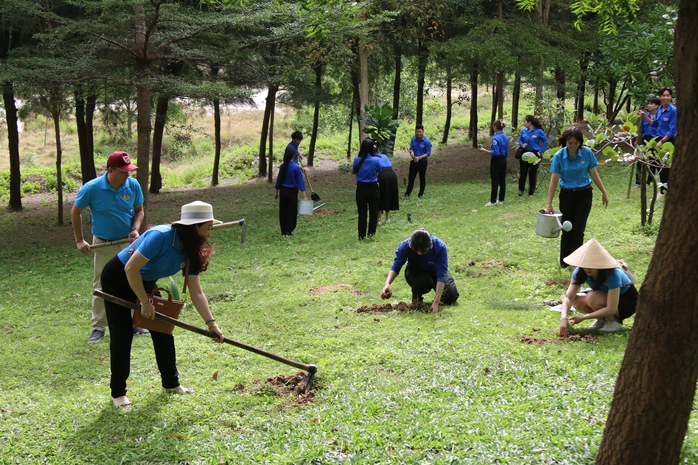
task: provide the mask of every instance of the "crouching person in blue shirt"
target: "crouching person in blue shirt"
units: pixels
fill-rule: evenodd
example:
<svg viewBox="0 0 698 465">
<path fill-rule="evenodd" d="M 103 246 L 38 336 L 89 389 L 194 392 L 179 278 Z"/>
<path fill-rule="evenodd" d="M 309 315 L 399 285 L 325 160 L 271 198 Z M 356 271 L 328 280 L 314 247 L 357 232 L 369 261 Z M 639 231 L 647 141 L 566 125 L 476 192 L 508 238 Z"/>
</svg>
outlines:
<svg viewBox="0 0 698 465">
<path fill-rule="evenodd" d="M 401 242 L 396 251 L 394 261 L 381 294 L 381 299 L 389 299 L 392 295 L 391 284 L 398 275 L 403 265 L 407 262 L 405 278 L 412 290 L 412 304 L 415 306 L 423 304 L 423 295 L 434 289 L 436 293 L 429 312 L 438 312 L 440 303 L 448 305 L 455 303 L 459 296 L 453 277 L 448 271 L 448 255 L 445 243 L 437 237 L 430 235 L 424 228 L 414 232 L 411 237 Z"/>
</svg>

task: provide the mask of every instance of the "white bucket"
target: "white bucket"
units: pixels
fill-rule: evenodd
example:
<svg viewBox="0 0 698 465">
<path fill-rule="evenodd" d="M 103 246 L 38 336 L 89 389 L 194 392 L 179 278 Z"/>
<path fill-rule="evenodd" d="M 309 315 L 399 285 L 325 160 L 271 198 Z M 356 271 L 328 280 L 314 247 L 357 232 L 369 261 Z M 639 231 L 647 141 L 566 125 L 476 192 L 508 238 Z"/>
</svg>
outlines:
<svg viewBox="0 0 698 465">
<path fill-rule="evenodd" d="M 314 210 L 313 208 L 314 202 L 311 200 L 304 200 L 300 199 L 298 205 L 298 214 L 303 215 L 312 215 Z"/>
<path fill-rule="evenodd" d="M 542 208 L 538 213 L 537 223 L 535 232 L 540 236 L 548 238 L 555 238 L 559 236 L 560 230 L 568 231 L 572 229 L 572 225 L 569 221 L 565 221 L 562 225 L 559 219 L 563 216 L 561 212 L 554 211 L 550 214 L 546 214 Z"/>
</svg>

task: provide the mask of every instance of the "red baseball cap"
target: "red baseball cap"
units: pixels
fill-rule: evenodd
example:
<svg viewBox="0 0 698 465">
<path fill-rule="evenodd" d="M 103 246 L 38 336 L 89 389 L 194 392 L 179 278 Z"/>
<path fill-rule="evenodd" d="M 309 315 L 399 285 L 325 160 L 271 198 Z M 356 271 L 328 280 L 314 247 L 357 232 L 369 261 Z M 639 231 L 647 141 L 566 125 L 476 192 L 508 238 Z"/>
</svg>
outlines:
<svg viewBox="0 0 698 465">
<path fill-rule="evenodd" d="M 124 171 L 129 171 L 136 170 L 138 167 L 135 165 L 131 164 L 131 160 L 129 154 L 123 151 L 116 151 L 111 153 L 108 159 L 107 163 L 107 167 L 112 167 L 120 169 Z"/>
</svg>

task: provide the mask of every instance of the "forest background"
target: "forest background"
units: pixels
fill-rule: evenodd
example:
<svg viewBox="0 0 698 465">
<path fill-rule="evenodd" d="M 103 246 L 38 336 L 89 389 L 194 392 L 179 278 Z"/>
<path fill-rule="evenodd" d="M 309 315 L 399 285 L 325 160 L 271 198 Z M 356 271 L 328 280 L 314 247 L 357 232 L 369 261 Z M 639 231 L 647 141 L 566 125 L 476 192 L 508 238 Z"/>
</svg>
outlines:
<svg viewBox="0 0 698 465">
<path fill-rule="evenodd" d="M 64 171 L 61 166 L 63 156 L 60 135 L 61 134 L 61 115 L 66 115 L 66 108 L 75 108 L 76 132 L 86 137 L 80 137 L 80 175 L 83 176 L 89 172 L 90 159 L 92 164 L 100 162 L 112 148 L 125 149 L 125 143 L 134 139 L 130 131 L 136 126 L 135 149 L 131 150 L 137 154 L 141 166 L 147 166 L 148 170 L 139 169 L 139 181 L 149 190 L 161 189 L 162 185 L 158 187 L 157 174 L 160 174 L 159 165 L 163 161 L 161 147 L 158 155 L 158 123 L 164 125 L 165 121 L 162 117 L 158 118 L 158 114 L 167 114 L 162 112 L 165 102 L 177 102 L 176 108 L 186 99 L 187 105 L 191 102 L 198 102 L 202 108 L 205 101 L 213 108 L 214 118 L 218 113 L 215 108 L 222 103 L 238 102 L 252 91 L 246 89 L 266 88 L 273 95 L 282 90 L 286 102 L 292 103 L 295 108 L 302 110 L 292 115 L 295 120 L 311 119 L 307 110 L 304 113 L 302 109 L 312 104 L 313 109 L 332 108 L 332 101 L 329 106 L 317 96 L 323 93 L 315 91 L 319 80 L 324 91 L 324 73 L 333 67 L 322 68 L 320 72 L 309 72 L 308 64 L 313 56 L 329 57 L 332 49 L 321 49 L 314 56 L 298 45 L 301 36 L 303 39 L 300 43 L 306 44 L 309 38 L 339 37 L 342 28 L 329 30 L 327 24 L 335 24 L 334 21 L 326 21 L 327 17 L 308 19 L 312 15 L 312 7 L 299 17 L 309 21 L 305 28 L 292 28 L 299 25 L 289 21 L 284 15 L 290 8 L 274 8 L 275 5 L 261 5 L 259 8 L 249 8 L 252 4 L 246 4 L 244 7 L 229 5 L 228 8 L 215 10 L 216 13 L 233 12 L 233 15 L 227 18 L 228 21 L 232 18 L 240 21 L 238 24 L 240 30 L 254 29 L 251 26 L 257 24 L 262 34 L 269 34 L 268 51 L 281 46 L 283 32 L 294 31 L 286 45 L 290 47 L 281 49 L 281 54 L 269 55 L 275 59 L 276 68 L 255 68 L 252 64 L 264 64 L 270 56 L 252 54 L 250 45 L 242 41 L 241 36 L 232 39 L 239 47 L 220 46 L 220 40 L 232 37 L 236 27 L 217 30 L 218 35 L 214 37 L 207 37 L 208 42 L 216 45 L 211 50 L 215 61 L 218 61 L 223 50 L 235 50 L 238 54 L 230 56 L 226 73 L 221 71 L 226 67 L 218 66 L 217 71 L 214 71 L 217 66 L 210 67 L 210 72 L 206 72 L 206 66 L 201 64 L 206 56 L 203 52 L 207 42 L 197 43 L 195 48 L 186 47 L 191 45 L 188 39 L 204 37 L 203 31 L 216 31 L 214 24 L 216 21 L 210 21 L 206 27 L 197 29 L 196 17 L 192 12 L 207 11 L 211 4 L 194 5 L 197 9 L 187 10 L 184 2 L 151 2 L 155 8 L 165 8 L 154 15 L 150 7 L 127 2 L 91 2 L 62 3 L 54 6 L 66 7 L 72 15 L 75 11 L 96 14 L 96 16 L 81 18 L 87 21 L 64 21 L 65 15 L 62 15 L 57 7 L 56 10 L 37 12 L 35 10 L 22 10 L 29 5 L 26 2 L 11 1 L 4 4 L 10 7 L 2 13 L 20 11 L 22 14 L 13 17 L 22 19 L 12 22 L 3 22 L 4 31 L 9 33 L 3 35 L 3 59 L 2 78 L 3 78 L 3 94 L 6 113 L 8 115 L 8 151 L 9 151 L 10 173 L 9 174 L 10 208 L 17 210 L 17 199 L 19 199 L 21 208 L 21 187 L 28 180 L 20 178 L 17 182 L 14 177 L 19 174 L 19 151 L 15 151 L 11 120 L 13 106 L 18 101 L 27 104 L 21 108 L 31 108 L 30 103 L 34 96 L 39 96 L 35 101 L 50 110 L 50 115 L 54 124 L 57 177 L 63 179 Z M 620 77 L 617 78 L 610 72 L 606 77 L 594 80 L 593 87 L 585 72 L 578 72 L 581 77 L 575 82 L 576 69 L 583 70 L 583 54 L 575 55 L 571 47 L 560 47 L 559 53 L 551 55 L 544 62 L 537 54 L 541 50 L 546 50 L 546 43 L 562 44 L 565 37 L 572 37 L 578 30 L 572 28 L 572 22 L 577 19 L 574 14 L 570 14 L 572 5 L 551 5 L 551 3 L 532 3 L 534 8 L 530 14 L 521 14 L 519 7 L 529 2 L 520 2 L 519 5 L 497 2 L 496 20 L 492 20 L 495 17 L 495 2 L 468 2 L 466 6 L 477 6 L 488 13 L 474 17 L 483 21 L 473 21 L 473 17 L 467 14 L 451 16 L 452 10 L 442 18 L 430 14 L 420 14 L 416 19 L 418 25 L 415 30 L 409 22 L 399 22 L 396 30 L 417 32 L 411 41 L 398 42 L 399 47 L 392 50 L 408 50 L 405 55 L 393 53 L 392 62 L 395 65 L 388 68 L 401 71 L 369 73 L 369 70 L 385 70 L 384 63 L 391 63 L 391 58 L 376 60 L 376 57 L 381 57 L 380 48 L 371 41 L 379 35 L 380 26 L 367 33 L 361 33 L 359 26 L 366 26 L 381 15 L 370 16 L 368 12 L 344 11 L 338 2 L 338 8 L 326 14 L 337 14 L 337 19 L 362 18 L 358 25 L 353 21 L 342 23 L 339 20 L 337 24 L 344 24 L 354 38 L 342 43 L 355 44 L 352 54 L 345 51 L 352 50 L 350 47 L 341 53 L 349 58 L 344 63 L 358 63 L 336 77 L 336 83 L 353 82 L 348 92 L 346 88 L 337 94 L 337 99 L 348 98 L 351 91 L 352 97 L 348 105 L 340 106 L 340 112 L 354 117 L 360 112 L 363 106 L 355 102 L 379 103 L 389 101 L 392 89 L 392 96 L 398 95 L 398 102 L 393 99 L 393 106 L 398 109 L 397 117 L 408 124 L 402 124 L 403 138 L 412 132 L 409 128 L 414 122 L 423 121 L 425 113 L 424 96 L 430 93 L 425 91 L 428 82 L 430 87 L 444 92 L 445 104 L 442 99 L 431 102 L 438 111 L 438 105 L 445 105 L 442 113 L 434 112 L 434 114 L 445 119 L 442 127 L 436 122 L 434 124 L 439 130 L 438 136 L 444 136 L 448 143 L 451 126 L 449 115 L 452 117 L 453 101 L 470 99 L 469 115 L 456 125 L 463 129 L 456 132 L 456 137 L 462 137 L 473 145 L 486 139 L 477 130 L 487 128 L 492 118 L 485 117 L 478 122 L 478 110 L 482 108 L 477 104 L 477 93 L 474 89 L 483 89 L 483 84 L 504 89 L 497 84 L 506 82 L 511 91 L 511 119 L 513 128 L 517 126 L 518 119 L 529 111 L 518 111 L 522 89 L 533 89 L 534 98 L 527 101 L 532 103 L 526 109 L 536 110 L 544 116 L 547 128 L 553 135 L 556 127 L 559 128 L 572 121 L 580 120 L 580 108 L 598 110 L 604 108 L 610 116 L 635 102 L 640 103 L 661 84 L 671 84 L 673 65 L 671 47 L 665 49 L 665 53 L 652 53 L 651 65 L 641 68 L 641 63 L 649 54 L 634 49 L 636 43 L 642 43 L 642 38 L 651 35 L 647 32 L 657 27 L 660 40 L 657 41 L 650 40 L 646 45 L 646 49 L 656 51 L 655 45 L 667 44 L 673 30 L 676 14 L 669 2 L 669 9 L 654 10 L 651 18 L 658 18 L 656 21 L 648 21 L 632 35 L 632 30 L 638 23 L 628 23 L 618 29 L 620 35 L 628 27 L 633 40 L 615 42 L 612 40 L 620 36 L 605 36 L 593 28 L 582 29 L 583 33 L 592 31 L 594 36 L 604 39 L 598 42 L 599 49 L 589 54 L 590 57 L 598 57 L 602 42 L 608 38 L 608 55 L 627 46 L 636 52 L 632 55 L 627 50 L 619 56 L 619 62 L 631 56 L 636 57 L 626 68 L 619 68 L 611 62 L 608 69 L 618 71 Z M 107 95 L 107 87 L 98 86 L 99 91 L 74 93 L 73 84 L 80 83 L 84 77 L 74 79 L 74 70 L 68 72 L 69 78 L 63 79 L 66 64 L 98 74 L 98 79 L 106 83 L 111 81 L 125 83 L 127 89 L 136 82 L 136 96 L 130 90 L 128 96 L 122 99 L 104 99 L 104 105 L 97 104 L 99 95 Z M 121 123 L 115 124 L 130 136 L 128 138 L 121 136 L 115 139 L 111 135 L 103 140 L 107 143 L 101 149 L 102 153 L 94 151 L 94 141 L 89 140 L 92 130 L 85 131 L 94 121 L 89 111 L 100 111 L 99 108 L 110 108 L 106 113 L 121 114 Z M 446 44 L 443 55 L 465 64 L 465 67 L 454 67 L 450 79 L 441 73 L 446 67 L 433 65 L 438 58 L 436 52 L 442 40 L 435 37 L 449 37 L 445 26 L 450 24 L 449 19 L 461 17 L 461 22 L 469 33 L 463 36 L 470 40 L 462 40 L 463 53 L 451 53 L 459 50 L 457 41 Z M 276 114 L 267 106 L 263 120 L 266 121 L 266 133 L 263 124 L 257 153 L 251 151 L 257 159 L 257 164 L 253 165 L 254 159 L 240 165 L 246 168 L 252 164 L 257 170 L 258 175 L 271 174 L 273 172 L 273 164 L 270 164 L 267 156 L 269 137 L 273 138 L 273 115 Z M 382 458 L 389 461 L 388 457 L 403 453 L 403 450 L 397 452 L 393 448 L 381 449 L 378 445 L 382 440 L 378 437 L 378 443 L 371 442 L 362 446 L 360 440 L 357 443 L 358 449 L 351 448 L 345 440 L 334 444 L 331 440 L 329 444 L 331 451 L 331 461 L 351 457 L 370 450 L 370 454 L 388 454 Z M 232 75 L 231 69 L 241 75 L 248 70 L 253 70 L 251 74 L 268 78 L 272 75 L 271 82 L 263 82 L 264 85 L 257 84 L 249 87 L 249 82 L 240 86 L 223 85 L 217 79 L 209 79 L 210 76 Z M 320 151 L 317 147 L 321 139 L 315 137 L 322 127 L 320 124 L 312 124 L 309 128 L 306 123 L 293 123 L 291 127 L 303 129 L 308 135 L 308 164 L 313 163 L 316 148 L 321 159 Z M 202 178 L 208 181 L 209 178 L 212 184 L 218 184 L 217 167 L 219 167 L 219 133 L 214 129 L 214 137 L 208 137 L 214 147 L 212 174 L 209 176 L 206 168 L 201 171 L 206 176 L 193 176 L 194 183 L 200 183 Z M 437 460 L 450 460 L 441 455 L 443 443 L 437 446 L 411 447 L 410 460 L 421 460 L 436 453 Z M 292 78 L 282 82 L 283 70 L 286 69 L 291 76 L 301 76 L 305 84 L 298 87 L 311 91 L 305 94 L 306 98 L 297 100 L 291 97 L 294 93 L 289 91 L 296 83 Z M 90 49 L 90 45 L 98 44 L 93 50 L 97 61 L 90 61 L 82 58 L 92 56 L 89 53 L 62 56 L 58 52 L 69 48 L 64 46 L 72 40 L 75 47 L 80 47 L 82 52 Z M 491 450 L 488 445 L 483 446 L 482 463 L 489 463 L 486 457 L 502 457 L 505 451 L 518 441 L 505 441 L 502 448 L 497 447 Z M 186 78 L 181 81 L 177 73 L 165 74 L 169 67 L 187 60 L 182 60 L 183 57 L 190 58 L 197 65 L 189 67 L 186 63 L 181 66 L 188 70 L 195 70 L 194 74 L 183 73 Z M 492 115 L 508 118 L 499 111 L 504 111 L 504 93 L 501 89 L 492 93 Z M 386 90 L 383 97 L 367 98 L 358 90 L 381 89 L 377 76 L 387 76 L 387 84 L 381 84 Z M 157 21 L 150 20 L 166 17 L 166 13 L 190 12 L 191 15 L 163 22 L 167 27 L 156 29 Z M 280 15 L 285 18 L 274 23 L 255 23 L 254 13 L 273 16 Z M 402 66 L 407 70 L 407 75 L 412 75 L 409 81 L 413 82 L 417 91 L 413 98 L 404 96 L 409 85 L 403 80 Z M 504 71 L 504 65 L 496 63 L 498 58 L 514 52 L 516 57 L 509 62 L 517 64 Z M 581 449 L 575 453 L 589 461 L 595 452 L 586 449 L 588 443 L 584 440 L 581 442 Z M 307 445 L 300 444 L 301 450 L 294 449 L 288 458 L 283 452 L 274 452 L 287 461 L 294 461 Z M 59 224 L 62 220 L 60 213 L 63 203 L 61 200 L 63 182 L 55 182 L 58 199 Z M 40 97 L 41 94 L 29 90 L 35 86 L 35 82 L 41 82 L 43 76 L 47 92 L 44 92 L 44 98 Z M 119 50 L 128 58 L 117 66 L 110 62 L 108 66 L 99 66 L 108 63 L 106 60 L 111 60 L 120 55 Z M 403 116 L 400 114 L 402 102 L 414 101 L 414 116 L 409 113 L 409 103 Z M 361 138 L 357 130 L 353 135 L 342 135 L 337 138 L 355 143 Z M 182 147 L 171 152 L 176 159 L 178 152 L 187 152 L 187 130 L 185 130 Z M 137 102 L 134 124 L 125 124 L 123 121 L 131 121 L 134 113 L 124 112 L 124 107 L 133 107 L 133 102 Z M 561 444 L 550 460 L 564 460 L 564 446 Z M 86 433 L 88 428 L 77 431 L 70 439 L 76 443 L 86 439 L 81 431 Z M 243 454 L 253 454 L 257 446 L 254 441 L 243 447 Z M 533 56 L 520 56 L 519 50 L 530 50 L 525 45 L 532 43 Z M 547 39 L 530 42 L 531 36 L 526 35 L 526 31 L 536 31 L 533 37 L 537 38 L 540 34 Z M 213 94 L 198 94 L 210 84 L 217 87 Z M 342 156 L 355 153 L 356 145 L 350 145 L 347 149 L 339 152 Z M 82 461 L 87 453 L 84 449 L 76 452 L 74 460 Z M 692 447 L 689 442 L 682 455 L 690 460 Z M 459 99 L 452 92 L 460 86 L 465 87 L 466 92 L 458 94 L 463 97 Z M 518 24 L 524 24 L 523 30 L 509 36 L 506 31 L 513 31 Z M 601 29 L 610 32 L 615 23 L 601 23 Z M 482 287 L 483 291 L 495 296 L 497 287 Z M 652 7 L 649 3 L 629 2 L 643 7 L 643 13 Z M 550 27 L 550 32 L 540 28 L 552 22 L 558 24 L 559 28 Z M 59 440 L 53 454 L 61 455 L 63 449 Z M 268 425 L 254 423 L 253 430 L 261 427 L 261 435 Z M 533 69 L 530 73 L 518 72 L 514 69 L 520 67 Z M 585 37 L 572 43 L 594 43 Z M 92 143 L 93 156 L 91 158 L 82 155 L 88 152 Z M 410 418 L 394 417 L 399 422 L 412 421 Z M 504 13 L 512 14 L 512 19 L 505 23 Z M 496 318 L 496 314 L 482 314 L 485 319 Z M 406 4 L 408 12 L 420 5 Z M 645 69 L 637 78 L 632 77 L 638 69 Z M 375 25 L 384 25 L 386 17 L 376 21 Z M 315 424 L 322 420 L 321 417 L 313 417 L 311 423 Z M 37 39 L 57 38 L 41 43 L 34 41 Z M 146 418 L 146 424 L 159 421 L 154 418 Z M 467 453 L 467 448 L 457 447 L 460 454 Z M 190 455 L 201 452 L 197 447 L 191 449 Z M 134 50 L 131 46 L 135 40 L 136 46 L 143 46 L 144 48 Z M 434 432 L 446 431 L 449 429 L 445 426 L 434 430 Z M 179 439 L 179 433 L 170 433 L 170 438 Z M 231 149 L 231 156 L 235 158 L 240 152 Z M 224 15 L 209 16 L 208 19 L 221 19 Z M 229 447 L 226 442 L 218 443 L 216 447 Z M 60 333 L 59 337 L 65 337 L 65 328 L 57 331 Z M 252 44 L 262 44 L 262 39 L 252 40 Z M 375 458 L 365 458 L 367 463 L 375 463 Z M 528 453 L 536 454 L 540 452 L 534 447 Z M 468 77 L 466 85 L 461 82 L 463 75 Z M 169 93 L 172 89 L 188 89 L 188 90 Z M 140 444 L 140 436 L 134 436 L 135 443 Z M 21 39 L 31 36 L 31 41 L 23 42 Z M 276 99 L 267 99 L 270 105 L 276 102 Z M 18 359 L 17 364 L 26 363 L 25 359 Z M 491 405 L 482 411 L 494 411 Z M 3 20 L 14 16 L 3 14 Z M 297 50 L 304 50 L 300 55 L 294 55 Z M 519 90 L 517 91 L 517 74 L 519 75 Z M 563 101 L 576 102 L 564 106 Z M 378 418 L 383 416 L 378 410 L 370 413 L 378 413 Z M 336 148 L 327 151 L 336 155 Z M 321 112 L 312 111 L 313 118 Z M 358 381 L 358 386 L 366 382 L 363 379 Z M 508 36 L 512 42 L 502 42 Z M 289 66 L 279 67 L 279 61 Z M 357 406 L 361 406 L 361 398 L 357 399 Z M 604 16 L 599 13 L 598 20 L 603 20 Z M 554 93 L 545 92 L 548 89 L 555 89 Z M 353 118 L 347 119 L 344 129 Z M 382 358 L 378 361 L 379 365 L 386 361 Z M 443 367 L 446 370 L 448 366 L 445 359 Z M 33 34 L 39 25 L 39 34 Z M 591 60 L 594 65 L 603 62 Z M 616 175 L 625 178 L 625 172 Z M 36 22 L 28 21 L 29 18 L 36 18 Z M 116 79 L 111 79 L 114 74 L 120 75 Z M 23 337 L 18 333 L 10 337 Z M 571 93 L 575 98 L 566 99 Z M 183 27 L 171 27 L 174 23 Z M 229 95 L 223 92 L 233 89 Z M 242 205 L 252 208 L 248 202 Z M 118 35 L 124 34 L 122 42 Z M 237 422 L 228 422 L 229 425 L 238 424 Z M 389 50 L 391 45 L 389 41 L 386 47 Z M 109 93 L 114 92 L 114 88 L 109 88 Z M 36 114 L 36 111 L 29 111 L 28 114 Z M 154 128 L 151 141 L 151 126 Z M 446 208 L 455 208 L 451 203 Z M 32 56 L 31 52 L 42 52 Z M 573 57 L 569 63 L 565 58 Z M 346 340 L 353 345 L 352 338 Z M 489 368 L 485 368 L 485 374 L 489 373 Z M 455 392 L 460 399 L 462 393 Z M 162 88 L 157 92 L 159 82 Z M 66 90 L 70 95 L 60 93 Z M 160 112 L 156 110 L 161 102 Z M 481 434 L 477 428 L 472 431 Z M 289 18 L 296 19 L 295 13 Z M 567 110 L 570 114 L 562 117 Z M 634 87 L 624 87 L 635 83 Z M 60 102 L 68 104 L 64 108 Z M 38 118 L 36 120 L 40 125 L 42 121 Z M 278 426 L 285 429 L 282 422 Z M 159 55 L 150 52 L 163 52 Z M 465 324 L 461 317 L 459 323 Z M 188 442 L 187 449 L 193 444 Z M 563 18 L 559 23 L 555 19 Z M 83 40 L 88 37 L 95 40 Z M 476 358 L 482 354 L 473 354 Z M 8 417 L 14 417 L 12 411 Z M 484 191 L 477 191 L 481 196 Z M 50 2 L 42 4 L 51 6 Z M 97 5 L 100 9 L 92 9 Z M 398 14 L 396 18 L 403 20 Z M 53 405 L 53 401 L 49 401 L 49 405 Z M 231 452 L 232 459 L 236 456 Z M 500 21 L 498 29 L 496 22 Z M 395 57 L 399 56 L 402 59 L 398 60 Z M 400 89 L 396 95 L 395 89 Z M 86 141 L 87 152 L 84 149 Z M 39 181 L 39 184 L 49 181 Z M 14 345 L 6 350 L 12 350 Z M 501 98 L 494 98 L 498 94 Z M 423 371 L 419 375 L 426 375 Z M 219 98 L 226 95 L 228 98 Z M 28 157 L 31 163 L 31 154 Z M 557 66 L 570 64 L 570 66 Z M 278 446 L 285 450 L 281 444 Z M 63 418 L 58 418 L 61 423 Z M 300 91 L 297 95 L 303 95 Z M 170 94 L 162 97 L 162 94 Z M 365 331 L 365 327 L 359 329 Z"/>
</svg>

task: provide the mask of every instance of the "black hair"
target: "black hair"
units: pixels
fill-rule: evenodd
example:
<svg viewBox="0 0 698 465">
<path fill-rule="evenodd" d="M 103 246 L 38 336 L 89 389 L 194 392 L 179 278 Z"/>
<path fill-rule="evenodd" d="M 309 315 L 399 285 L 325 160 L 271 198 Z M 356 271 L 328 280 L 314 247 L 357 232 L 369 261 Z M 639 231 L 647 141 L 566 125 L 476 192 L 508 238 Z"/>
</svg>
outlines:
<svg viewBox="0 0 698 465">
<path fill-rule="evenodd" d="M 280 187 L 283 183 L 287 174 L 289 165 L 295 157 L 296 154 L 294 149 L 290 147 L 287 147 L 284 152 L 283 163 L 280 170 L 279 175 L 279 185 Z"/>
<path fill-rule="evenodd" d="M 369 154 L 375 157 L 378 151 L 375 142 L 369 138 L 365 138 L 362 142 L 358 156 L 362 159 L 359 162 L 354 168 L 352 172 L 353 174 L 357 174 L 362 165 Z"/>
<path fill-rule="evenodd" d="M 655 96 L 654 97 L 650 97 L 648 100 L 648 103 L 653 103 L 659 106 L 660 104 L 661 106 L 661 99 Z"/>
<path fill-rule="evenodd" d="M 292 140 L 296 139 L 301 140 L 303 139 L 303 135 L 301 131 L 295 131 L 291 134 L 291 138 Z"/>
<path fill-rule="evenodd" d="M 567 142 L 571 138 L 575 138 L 580 142 L 580 146 L 584 145 L 584 138 L 582 132 L 578 128 L 574 127 L 570 127 L 559 137 L 558 142 L 559 146 L 565 147 Z"/>
<path fill-rule="evenodd" d="M 673 91 L 671 87 L 667 86 L 662 86 L 658 91 L 658 95 L 660 95 L 660 97 L 663 93 L 668 91 L 671 96 L 673 97 Z"/>
<path fill-rule="evenodd" d="M 424 130 L 424 126 L 421 124 L 417 124 L 415 127 L 415 131 L 419 129 Z"/>
<path fill-rule="evenodd" d="M 421 252 L 427 253 L 426 252 L 431 249 L 433 241 L 430 235 L 427 230 L 422 229 L 414 231 L 410 239 L 410 247 L 413 251 L 418 253 Z"/>
<path fill-rule="evenodd" d="M 207 222 L 203 222 L 196 224 L 189 225 L 177 224 L 173 224 L 172 227 L 176 232 L 180 240 L 184 250 L 190 262 L 189 273 L 198 273 L 206 270 L 209 263 L 209 258 L 212 254 L 213 250 L 206 237 L 201 236 L 196 229 Z"/>
<path fill-rule="evenodd" d="M 496 131 L 500 131 L 504 129 L 505 125 L 505 123 L 500 119 L 497 120 L 493 122 L 493 126 Z"/>
<path fill-rule="evenodd" d="M 527 115 L 526 117 L 525 115 L 525 121 L 526 121 L 533 125 L 534 127 L 542 129 L 542 125 L 538 116 L 531 115 Z"/>
<path fill-rule="evenodd" d="M 591 278 L 592 282 L 591 286 L 592 290 L 596 291 L 600 289 L 600 287 L 606 283 L 608 271 L 612 271 L 608 269 L 599 269 L 596 277 Z M 582 282 L 574 282 L 580 285 L 586 282 L 589 276 L 583 268 L 579 267 L 579 271 L 577 274 L 578 279 Z"/>
</svg>

